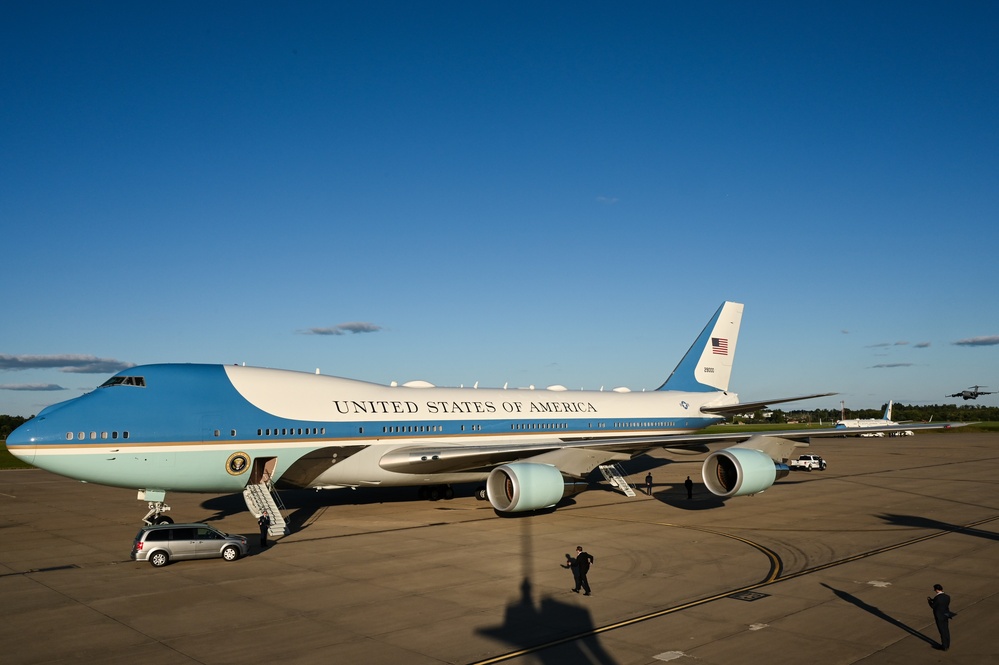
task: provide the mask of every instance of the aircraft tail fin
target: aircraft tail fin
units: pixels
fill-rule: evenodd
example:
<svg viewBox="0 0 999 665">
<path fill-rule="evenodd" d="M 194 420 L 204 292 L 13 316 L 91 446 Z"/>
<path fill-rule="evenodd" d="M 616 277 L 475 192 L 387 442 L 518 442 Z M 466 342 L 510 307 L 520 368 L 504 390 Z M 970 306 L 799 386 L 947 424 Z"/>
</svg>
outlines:
<svg viewBox="0 0 999 665">
<path fill-rule="evenodd" d="M 884 420 L 888 421 L 892 421 L 892 412 L 893 402 L 890 400 L 887 405 L 886 409 L 884 413 Z"/>
<path fill-rule="evenodd" d="M 678 365 L 658 390 L 675 390 L 691 392 L 728 391 L 744 304 L 726 301 L 722 304 Z"/>
</svg>

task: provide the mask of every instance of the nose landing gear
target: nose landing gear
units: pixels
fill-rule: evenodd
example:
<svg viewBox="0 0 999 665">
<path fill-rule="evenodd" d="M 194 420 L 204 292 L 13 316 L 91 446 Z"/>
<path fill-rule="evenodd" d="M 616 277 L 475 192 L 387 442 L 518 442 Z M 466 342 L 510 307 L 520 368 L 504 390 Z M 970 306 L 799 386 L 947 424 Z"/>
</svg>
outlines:
<svg viewBox="0 0 999 665">
<path fill-rule="evenodd" d="M 170 524 L 174 522 L 170 517 L 164 514 L 171 509 L 165 502 L 165 491 L 151 490 L 139 490 L 137 499 L 148 501 L 148 511 L 142 520 L 146 525 L 161 524 Z"/>
</svg>

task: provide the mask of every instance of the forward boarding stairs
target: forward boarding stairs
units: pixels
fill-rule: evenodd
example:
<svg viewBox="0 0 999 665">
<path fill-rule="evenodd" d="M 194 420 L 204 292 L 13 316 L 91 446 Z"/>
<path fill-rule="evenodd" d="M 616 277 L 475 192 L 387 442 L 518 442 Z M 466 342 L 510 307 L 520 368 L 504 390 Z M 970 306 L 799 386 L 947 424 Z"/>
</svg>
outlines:
<svg viewBox="0 0 999 665">
<path fill-rule="evenodd" d="M 613 486 L 629 497 L 635 497 L 636 493 L 627 481 L 623 470 L 619 464 L 605 464 L 598 467 L 606 480 Z"/>
<path fill-rule="evenodd" d="M 258 519 L 265 509 L 271 521 L 268 532 L 269 537 L 286 536 L 290 531 L 282 513 L 284 506 L 272 484 L 269 480 L 255 484 L 248 484 L 244 490 L 243 494 L 247 507 L 253 516 Z"/>
</svg>

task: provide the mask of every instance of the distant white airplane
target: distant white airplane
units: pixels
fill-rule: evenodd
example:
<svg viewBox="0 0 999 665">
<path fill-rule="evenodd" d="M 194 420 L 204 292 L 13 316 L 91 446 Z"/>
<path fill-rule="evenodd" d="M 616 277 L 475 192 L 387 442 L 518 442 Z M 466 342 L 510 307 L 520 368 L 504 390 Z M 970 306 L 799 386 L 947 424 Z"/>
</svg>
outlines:
<svg viewBox="0 0 999 665">
<path fill-rule="evenodd" d="M 122 371 L 88 394 L 47 408 L 9 435 L 6 446 L 14 455 L 35 466 L 81 481 L 138 489 L 138 498 L 148 502 L 147 522 L 168 522 L 166 492 L 242 492 L 255 516 L 267 507 L 273 517 L 270 488 L 316 488 L 419 486 L 429 498 L 453 497 L 452 483 L 480 483 L 477 497 L 489 500 L 497 512 L 510 513 L 550 508 L 585 485 L 584 479 L 599 466 L 624 461 L 658 446 L 677 452 L 709 452 L 708 445 L 734 444 L 708 454 L 701 473 L 706 489 L 723 498 L 762 492 L 787 473 L 786 459 L 810 437 L 843 434 L 841 429 L 715 434 L 693 433 L 730 415 L 831 393 L 741 403 L 728 389 L 744 305 L 727 301 L 720 307 L 667 380 L 656 391 L 570 391 L 559 385 L 543 389 L 437 388 L 423 381 L 389 386 L 311 373 L 228 365 L 166 364 L 139 366 Z"/>
<path fill-rule="evenodd" d="M 892 420 L 892 412 L 893 402 L 889 401 L 882 419 L 845 419 L 836 421 L 835 427 L 839 429 L 864 429 L 865 431 L 857 434 L 863 437 L 884 437 L 886 432 L 883 428 L 895 426 L 902 424 Z M 910 429 L 896 429 L 894 430 L 886 430 L 888 434 L 894 436 L 911 436 L 915 433 Z M 876 431 L 875 428 L 882 428 Z"/>
</svg>

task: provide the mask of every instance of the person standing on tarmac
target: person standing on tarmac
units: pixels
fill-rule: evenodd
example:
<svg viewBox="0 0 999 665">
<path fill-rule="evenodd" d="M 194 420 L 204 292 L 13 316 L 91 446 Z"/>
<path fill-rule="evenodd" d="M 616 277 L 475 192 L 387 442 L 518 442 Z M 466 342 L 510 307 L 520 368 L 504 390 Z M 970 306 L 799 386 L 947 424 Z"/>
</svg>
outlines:
<svg viewBox="0 0 999 665">
<path fill-rule="evenodd" d="M 927 597 L 927 601 L 933 612 L 935 623 L 940 635 L 940 644 L 939 649 L 945 651 L 949 649 L 950 645 L 950 635 L 949 622 L 952 617 L 956 615 L 950 611 L 950 596 L 944 592 L 942 585 L 936 583 L 933 587 L 934 591 L 934 597 Z"/>
<path fill-rule="evenodd" d="M 578 593 L 581 586 L 584 591 L 584 595 L 588 596 L 592 594 L 588 583 L 587 574 L 595 558 L 583 550 L 582 546 L 577 546 L 576 550 L 575 565 L 574 570 L 576 582 L 576 586 L 571 591 Z"/>
</svg>

